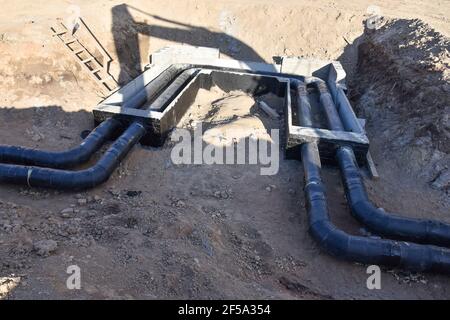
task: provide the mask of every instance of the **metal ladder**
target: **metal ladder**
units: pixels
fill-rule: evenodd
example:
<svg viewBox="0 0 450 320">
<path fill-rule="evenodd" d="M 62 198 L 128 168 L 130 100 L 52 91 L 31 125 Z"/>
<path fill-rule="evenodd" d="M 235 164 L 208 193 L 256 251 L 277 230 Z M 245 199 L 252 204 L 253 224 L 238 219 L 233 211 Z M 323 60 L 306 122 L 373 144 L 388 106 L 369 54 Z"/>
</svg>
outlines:
<svg viewBox="0 0 450 320">
<path fill-rule="evenodd" d="M 85 28 L 88 33 L 93 37 L 96 48 L 101 54 L 103 58 L 103 63 L 100 62 L 80 40 L 75 34 L 76 31 L 72 33 L 61 21 L 57 26 L 51 28 L 54 37 L 56 37 L 60 40 L 75 59 L 89 75 L 101 88 L 101 92 L 106 95 L 108 95 L 117 89 L 118 85 L 116 81 L 109 72 L 109 64 L 112 60 L 112 59 L 93 34 L 82 19 L 83 18 L 79 18 L 80 23 L 79 28 Z"/>
</svg>

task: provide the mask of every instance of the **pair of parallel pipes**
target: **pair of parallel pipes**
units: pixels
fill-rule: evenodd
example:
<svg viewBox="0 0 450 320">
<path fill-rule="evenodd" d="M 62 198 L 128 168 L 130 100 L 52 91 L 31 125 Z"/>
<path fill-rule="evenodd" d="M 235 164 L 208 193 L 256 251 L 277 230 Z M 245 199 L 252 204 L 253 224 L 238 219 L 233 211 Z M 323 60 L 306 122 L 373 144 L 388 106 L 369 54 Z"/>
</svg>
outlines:
<svg viewBox="0 0 450 320">
<path fill-rule="evenodd" d="M 80 190 L 94 187 L 106 181 L 120 162 L 134 145 L 146 134 L 147 130 L 142 122 L 136 121 L 130 124 L 126 130 L 119 136 L 103 155 L 96 164 L 86 169 L 75 171 L 65 169 L 80 165 L 88 161 L 94 153 L 100 149 L 103 144 L 114 136 L 119 131 L 123 129 L 123 125 L 120 121 L 113 118 L 109 118 L 103 122 L 87 136 L 80 145 L 67 151 L 57 152 L 38 150 L 16 146 L 0 146 L 0 181 L 36 187 L 42 187 L 66 190 Z M 126 101 L 122 107 L 133 108 L 140 108 L 147 102 L 152 102 L 148 109 L 159 110 L 177 94 L 180 88 L 193 75 L 195 69 L 183 70 L 171 66 L 163 72 L 129 101 Z"/>
<path fill-rule="evenodd" d="M 353 214 L 359 221 L 378 234 L 398 240 L 408 240 L 413 242 L 389 240 L 350 235 L 334 226 L 329 218 L 325 189 L 320 175 L 321 163 L 317 142 L 308 142 L 301 145 L 301 157 L 304 170 L 305 187 L 304 188 L 309 219 L 309 229 L 312 236 L 325 250 L 334 256 L 358 263 L 383 265 L 393 267 L 399 267 L 415 271 L 431 271 L 445 273 L 450 273 L 450 250 L 436 245 L 448 246 L 450 242 L 450 225 L 437 221 L 406 218 L 377 209 L 370 201 L 365 190 L 364 186 L 352 148 L 347 146 L 337 147 L 336 155 L 345 187 L 346 196 Z M 311 106 L 308 100 L 307 84 L 313 84 L 319 92 L 320 98 L 320 104 L 327 118 L 329 129 L 340 131 L 345 130 L 332 98 L 323 80 L 315 78 L 310 78 L 303 81 L 293 81 L 300 125 L 307 127 L 313 127 L 311 112 Z"/>
<path fill-rule="evenodd" d="M 305 177 L 305 192 L 310 225 L 310 233 L 326 251 L 340 258 L 367 264 L 377 264 L 404 268 L 417 271 L 425 271 L 450 272 L 450 250 L 433 245 L 450 246 L 450 225 L 437 221 L 406 218 L 388 213 L 376 208 L 369 200 L 351 147 L 338 147 L 336 154 L 344 183 L 346 194 L 352 213 L 359 221 L 378 234 L 395 239 L 413 241 L 407 242 L 363 237 L 350 235 L 336 228 L 329 219 L 324 186 L 320 176 L 320 159 L 317 142 L 308 142 L 301 145 L 301 156 Z M 146 134 L 147 130 L 143 124 L 137 121 L 132 123 L 114 142 L 96 164 L 89 168 L 77 171 L 64 170 L 84 163 L 90 159 L 93 154 L 123 126 L 119 120 L 110 117 L 94 129 L 78 147 L 62 152 L 51 152 L 13 146 L 0 146 L 0 181 L 32 186 L 71 190 L 91 188 L 107 180 L 113 171 L 134 145 Z M 292 88 L 297 101 L 299 121 L 302 126 L 313 127 L 310 104 L 308 99 L 307 84 L 313 84 L 319 92 L 322 106 L 331 130 L 361 132 L 361 128 L 354 118 L 338 111 L 324 81 L 317 78 L 307 78 L 303 81 L 291 77 Z M 162 110 L 169 101 L 192 76 L 197 69 L 185 66 L 181 67 L 170 67 L 121 107 L 139 108 L 147 104 L 150 110 Z"/>
</svg>

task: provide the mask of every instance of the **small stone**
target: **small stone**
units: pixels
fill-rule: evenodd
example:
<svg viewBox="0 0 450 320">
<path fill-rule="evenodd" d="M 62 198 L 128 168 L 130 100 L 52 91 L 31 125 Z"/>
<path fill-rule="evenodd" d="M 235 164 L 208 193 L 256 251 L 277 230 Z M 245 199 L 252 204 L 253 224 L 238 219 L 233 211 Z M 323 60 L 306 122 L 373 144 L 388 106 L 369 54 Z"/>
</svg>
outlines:
<svg viewBox="0 0 450 320">
<path fill-rule="evenodd" d="M 101 197 L 97 195 L 95 195 L 94 198 L 95 201 L 100 201 L 101 199 Z"/>
<path fill-rule="evenodd" d="M 39 256 L 48 256 L 56 250 L 58 246 L 56 241 L 52 240 L 42 240 L 34 243 L 33 246 L 34 249 Z"/>
<path fill-rule="evenodd" d="M 268 185 L 265 189 L 266 191 L 271 192 L 272 190 L 273 189 L 269 186 Z"/>
<path fill-rule="evenodd" d="M 180 200 L 179 199 L 176 203 L 176 206 L 180 208 L 184 208 L 186 206 L 184 201 Z"/>
<path fill-rule="evenodd" d="M 290 189 L 289 188 L 288 193 L 292 195 L 293 194 L 295 194 L 295 190 L 294 189 Z"/>
<path fill-rule="evenodd" d="M 77 233 L 77 229 L 75 227 L 71 226 L 67 227 L 67 233 L 73 235 Z"/>
<path fill-rule="evenodd" d="M 66 217 L 70 217 L 72 213 L 73 214 L 74 213 L 74 209 L 70 207 L 71 208 L 67 208 L 63 209 L 60 213 L 61 213 L 61 216 Z"/>
<path fill-rule="evenodd" d="M 87 217 L 92 217 L 96 216 L 97 212 L 94 210 L 90 210 L 91 211 L 88 211 L 87 215 L 89 216 Z"/>
<path fill-rule="evenodd" d="M 87 203 L 87 199 L 83 198 L 81 198 L 77 200 L 78 204 L 81 205 L 86 205 Z"/>
<path fill-rule="evenodd" d="M 450 188 L 450 170 L 446 170 L 442 172 L 441 172 L 435 180 L 431 183 L 432 188 L 439 190 L 446 190 Z"/>
<path fill-rule="evenodd" d="M 126 192 L 126 195 L 129 197 L 136 197 L 140 195 L 141 195 L 142 191 L 130 190 Z"/>
</svg>

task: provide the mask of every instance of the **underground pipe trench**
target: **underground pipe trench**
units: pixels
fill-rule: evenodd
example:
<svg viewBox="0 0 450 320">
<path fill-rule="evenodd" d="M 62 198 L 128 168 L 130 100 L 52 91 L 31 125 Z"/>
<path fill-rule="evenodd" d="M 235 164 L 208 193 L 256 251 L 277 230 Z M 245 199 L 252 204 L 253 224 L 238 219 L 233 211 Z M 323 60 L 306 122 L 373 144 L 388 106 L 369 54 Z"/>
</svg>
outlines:
<svg viewBox="0 0 450 320">
<path fill-rule="evenodd" d="M 339 147 L 336 152 L 336 156 L 339 165 L 348 203 L 355 218 L 377 234 L 400 240 L 406 240 L 421 243 L 433 244 L 446 247 L 450 247 L 450 225 L 439 221 L 427 219 L 416 219 L 403 217 L 383 210 L 375 207 L 369 199 L 365 189 L 353 151 L 351 147 Z M 308 81 L 316 87 L 320 95 L 320 102 L 325 114 L 330 129 L 338 131 L 346 131 L 345 130 L 332 98 L 324 81 L 317 78 L 313 78 Z"/>
<path fill-rule="evenodd" d="M 68 151 L 58 152 L 42 151 L 11 146 L 0 146 L 0 159 L 6 159 L 10 162 L 34 164 L 36 166 L 26 166 L 15 164 L 0 164 L 0 181 L 10 183 L 26 185 L 30 187 L 41 187 L 65 190 L 80 190 L 94 187 L 106 181 L 120 162 L 128 152 L 146 133 L 146 127 L 139 121 L 133 122 L 114 142 L 96 164 L 87 169 L 75 171 L 56 169 L 76 165 L 88 160 L 93 153 L 98 150 L 105 141 L 121 126 L 119 122 L 113 118 L 109 118 L 101 124 L 77 147 Z M 191 68 L 184 70 L 169 68 L 147 86 L 138 95 L 139 99 L 133 99 L 134 106 L 128 105 L 128 107 L 141 108 L 146 101 L 151 101 L 156 98 L 155 102 L 160 108 L 176 96 L 185 84 L 194 74 L 198 69 Z M 79 150 L 83 155 L 71 160 L 70 155 Z"/>
<path fill-rule="evenodd" d="M 106 181 L 117 166 L 130 150 L 146 133 L 146 127 L 138 121 L 133 122 L 114 142 L 96 164 L 87 169 L 75 171 L 56 169 L 80 164 L 88 160 L 115 131 L 121 127 L 121 123 L 113 118 L 109 118 L 99 125 L 78 147 L 62 152 L 50 152 L 11 146 L 0 146 L 0 157 L 1 161 L 30 164 L 35 166 L 26 166 L 15 164 L 0 164 L 0 181 L 37 187 L 43 187 L 67 190 L 80 190 L 94 187 Z M 169 68 L 166 74 L 155 79 L 151 87 L 154 91 L 143 90 L 146 94 L 134 100 L 134 107 L 139 108 L 148 100 L 154 99 L 157 94 L 166 86 L 165 90 L 161 93 L 166 99 L 170 99 L 176 95 L 185 83 L 194 74 L 195 69 L 185 70 L 176 78 L 180 70 L 174 70 Z M 69 157 L 78 152 L 82 153 L 74 158 Z M 158 103 L 162 105 L 163 101 Z"/>
<path fill-rule="evenodd" d="M 66 190 L 79 190 L 94 187 L 101 183 L 105 182 L 120 162 L 126 155 L 131 148 L 135 145 L 146 132 L 146 130 L 142 124 L 134 121 L 108 149 L 95 165 L 83 170 L 75 171 L 47 168 L 7 164 L 0 164 L 0 181 L 37 187 L 42 187 Z"/>
<path fill-rule="evenodd" d="M 122 128 L 121 123 L 113 118 L 109 118 L 104 121 L 86 137 L 80 145 L 74 148 L 64 151 L 51 151 L 39 150 L 17 146 L 4 145 L 0 145 L 0 163 L 18 164 L 50 168 L 65 169 L 75 167 L 88 161 L 94 153 L 100 149 L 102 145 L 112 137 L 116 131 Z M 165 70 L 141 90 L 131 99 L 125 102 L 121 108 L 134 108 L 139 109 L 144 106 L 151 110 L 160 110 L 178 94 L 186 82 L 199 70 L 200 66 L 184 64 L 180 64 L 171 66 Z M 4 180 L 0 173 L 0 181 L 11 182 L 15 182 L 6 176 Z M 273 75 L 276 73 L 261 73 L 262 74 Z M 8 170 L 13 170 L 11 166 Z"/>
<path fill-rule="evenodd" d="M 61 169 L 70 168 L 80 165 L 88 161 L 95 152 L 119 130 L 122 128 L 121 122 L 110 117 L 97 126 L 83 141 L 79 146 L 65 151 L 58 152 L 39 150 L 17 146 L 0 145 L 0 163 L 6 163 L 19 164 Z M 172 66 L 163 72 L 130 100 L 123 104 L 122 108 L 141 108 L 146 101 L 151 101 L 157 97 L 165 87 L 169 85 L 178 75 L 184 71 L 181 67 Z M 180 88 L 172 87 L 165 90 L 167 97 L 173 96 Z"/>
<path fill-rule="evenodd" d="M 301 145 L 301 157 L 304 170 L 305 188 L 305 195 L 309 220 L 309 230 L 313 238 L 319 243 L 321 247 L 334 256 L 355 262 L 367 264 L 376 264 L 394 267 L 400 267 L 416 271 L 432 271 L 446 273 L 450 273 L 450 250 L 432 245 L 424 245 L 407 242 L 372 238 L 350 235 L 337 228 L 330 222 L 324 186 L 322 182 L 320 173 L 321 165 L 317 142 L 308 142 Z M 301 125 L 307 127 L 313 127 L 311 113 L 311 107 L 307 98 L 306 84 L 299 81 L 295 83 L 294 91 L 297 96 L 299 110 L 298 114 Z M 324 106 L 325 110 L 331 106 Z"/>
<path fill-rule="evenodd" d="M 101 123 L 83 142 L 80 146 L 63 152 L 50 152 L 11 146 L 0 146 L 0 162 L 7 162 L 15 164 L 0 164 L 0 181 L 50 188 L 77 190 L 93 187 L 107 180 L 120 161 L 146 132 L 144 125 L 134 121 L 111 146 L 94 166 L 80 171 L 72 171 L 53 169 L 72 167 L 87 161 L 90 157 L 121 125 L 119 121 L 111 118 Z M 312 142 L 301 145 L 302 159 L 305 172 L 305 188 L 312 235 L 327 251 L 350 260 L 365 263 L 377 263 L 408 268 L 414 270 L 450 272 L 450 250 L 434 246 L 388 240 L 379 240 L 348 235 L 331 224 L 328 217 L 324 188 L 320 178 L 320 160 L 317 144 Z M 372 205 L 369 201 L 361 179 L 352 149 L 348 147 L 340 147 L 336 153 L 346 188 L 346 193 L 354 215 L 375 232 L 396 238 L 450 246 L 450 225 L 436 221 L 405 218 L 388 214 Z M 185 65 L 182 67 L 170 67 L 122 106 L 126 108 L 145 108 L 150 110 L 160 110 L 178 94 L 186 82 L 192 77 L 199 66 Z M 306 83 L 312 83 L 317 87 L 320 94 L 320 102 L 324 109 L 331 130 L 362 132 L 359 124 L 346 114 L 342 107 L 337 110 L 323 80 L 309 77 L 304 84 L 298 77 L 288 77 L 296 85 L 295 90 L 300 107 L 298 112 L 300 123 L 306 127 L 312 127 L 311 112 L 307 96 Z M 35 166 L 21 166 L 16 164 L 30 164 Z M 268 71 L 266 75 L 275 75 Z"/>
</svg>

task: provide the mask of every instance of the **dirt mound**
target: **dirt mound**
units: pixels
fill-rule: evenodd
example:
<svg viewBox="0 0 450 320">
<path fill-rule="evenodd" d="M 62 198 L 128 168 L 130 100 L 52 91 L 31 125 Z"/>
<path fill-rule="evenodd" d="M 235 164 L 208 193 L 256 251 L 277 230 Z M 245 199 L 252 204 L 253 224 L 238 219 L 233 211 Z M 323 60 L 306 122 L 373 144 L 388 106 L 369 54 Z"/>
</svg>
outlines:
<svg viewBox="0 0 450 320">
<path fill-rule="evenodd" d="M 368 118 L 370 126 L 368 129 L 369 133 L 382 132 L 382 134 L 372 134 L 372 139 L 384 146 L 384 153 L 394 158 L 399 166 L 408 172 L 430 181 L 435 188 L 448 190 L 449 185 L 450 141 L 450 52 L 450 40 L 419 20 L 400 20 L 391 20 L 378 30 L 367 30 L 365 39 L 359 47 L 358 74 L 353 80 L 351 96 L 359 113 Z"/>
</svg>

